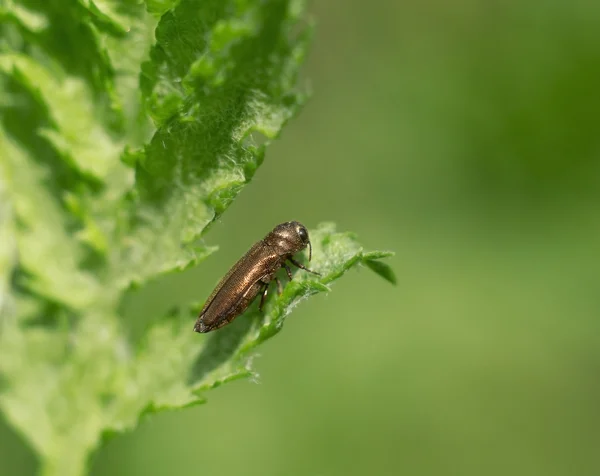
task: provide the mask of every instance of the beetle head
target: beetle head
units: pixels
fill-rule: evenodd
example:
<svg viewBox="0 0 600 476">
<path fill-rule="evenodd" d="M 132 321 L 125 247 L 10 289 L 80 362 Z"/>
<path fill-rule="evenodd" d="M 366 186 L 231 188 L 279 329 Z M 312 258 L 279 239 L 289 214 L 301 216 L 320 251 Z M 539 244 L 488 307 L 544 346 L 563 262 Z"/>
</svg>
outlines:
<svg viewBox="0 0 600 476">
<path fill-rule="evenodd" d="M 269 233 L 265 239 L 267 243 L 279 249 L 282 254 L 287 254 L 292 255 L 302 250 L 308 245 L 309 247 L 309 261 L 312 256 L 312 249 L 307 229 L 300 223 L 296 221 L 289 221 L 281 224 L 277 226 Z"/>
</svg>

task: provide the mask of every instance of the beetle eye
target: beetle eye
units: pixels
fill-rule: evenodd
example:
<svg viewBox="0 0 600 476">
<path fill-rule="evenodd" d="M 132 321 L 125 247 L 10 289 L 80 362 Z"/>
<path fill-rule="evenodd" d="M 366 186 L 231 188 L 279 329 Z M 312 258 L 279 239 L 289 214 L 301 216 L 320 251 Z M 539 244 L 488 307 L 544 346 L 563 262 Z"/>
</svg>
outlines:
<svg viewBox="0 0 600 476">
<path fill-rule="evenodd" d="M 308 239 L 308 233 L 305 227 L 299 227 L 297 231 L 298 231 L 298 234 L 303 242 L 306 242 Z"/>
</svg>

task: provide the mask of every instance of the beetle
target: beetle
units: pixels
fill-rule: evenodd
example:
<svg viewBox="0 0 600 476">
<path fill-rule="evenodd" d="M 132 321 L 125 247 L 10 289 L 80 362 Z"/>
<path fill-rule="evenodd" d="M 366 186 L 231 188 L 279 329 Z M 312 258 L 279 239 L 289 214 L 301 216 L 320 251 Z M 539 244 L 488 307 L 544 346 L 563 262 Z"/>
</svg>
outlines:
<svg viewBox="0 0 600 476">
<path fill-rule="evenodd" d="M 279 269 L 285 268 L 288 278 L 292 280 L 292 274 L 287 261 L 299 268 L 316 275 L 321 275 L 309 269 L 294 259 L 293 255 L 309 247 L 309 262 L 312 257 L 312 247 L 306 227 L 297 221 L 289 221 L 278 225 L 261 240 L 254 244 L 246 254 L 238 260 L 218 284 L 205 303 L 194 326 L 194 332 L 205 333 L 223 327 L 245 311 L 258 295 L 262 293 L 259 308 L 261 312 L 271 280 L 275 279 L 280 293 L 282 288 L 281 283 L 276 274 Z"/>
</svg>

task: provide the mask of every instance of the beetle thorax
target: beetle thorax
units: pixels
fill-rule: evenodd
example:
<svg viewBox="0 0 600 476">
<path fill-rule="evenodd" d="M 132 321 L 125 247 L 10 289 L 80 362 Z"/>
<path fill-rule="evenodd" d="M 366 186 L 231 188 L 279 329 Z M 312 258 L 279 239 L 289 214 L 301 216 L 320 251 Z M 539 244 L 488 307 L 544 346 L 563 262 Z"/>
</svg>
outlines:
<svg viewBox="0 0 600 476">
<path fill-rule="evenodd" d="M 264 241 L 269 245 L 277 250 L 280 255 L 292 255 L 304 249 L 307 245 L 298 234 L 296 222 L 286 222 L 276 227 L 265 237 Z"/>
</svg>

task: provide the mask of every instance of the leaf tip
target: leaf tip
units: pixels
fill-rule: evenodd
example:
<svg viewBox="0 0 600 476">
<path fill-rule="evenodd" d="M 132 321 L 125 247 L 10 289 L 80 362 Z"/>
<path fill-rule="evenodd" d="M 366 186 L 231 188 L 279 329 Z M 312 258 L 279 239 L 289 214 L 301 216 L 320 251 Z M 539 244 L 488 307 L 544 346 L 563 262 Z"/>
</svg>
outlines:
<svg viewBox="0 0 600 476">
<path fill-rule="evenodd" d="M 395 254 L 389 251 L 384 252 L 373 252 L 365 254 L 363 258 L 363 262 L 367 267 L 387 281 L 394 285 L 398 284 L 397 283 L 397 279 L 395 274 L 392 268 L 386 263 L 379 261 L 382 258 L 392 256 Z"/>
</svg>

